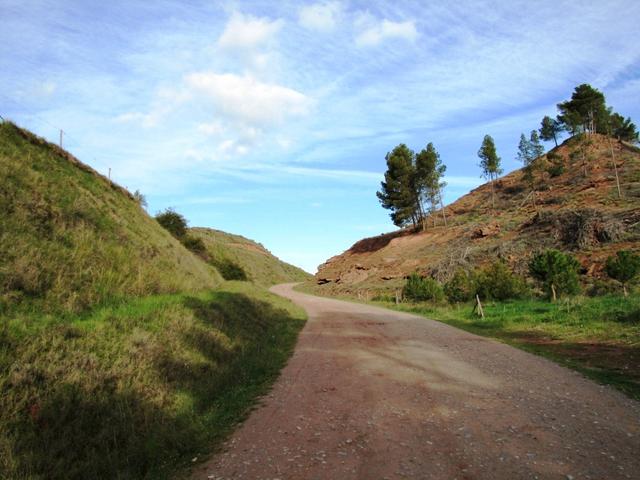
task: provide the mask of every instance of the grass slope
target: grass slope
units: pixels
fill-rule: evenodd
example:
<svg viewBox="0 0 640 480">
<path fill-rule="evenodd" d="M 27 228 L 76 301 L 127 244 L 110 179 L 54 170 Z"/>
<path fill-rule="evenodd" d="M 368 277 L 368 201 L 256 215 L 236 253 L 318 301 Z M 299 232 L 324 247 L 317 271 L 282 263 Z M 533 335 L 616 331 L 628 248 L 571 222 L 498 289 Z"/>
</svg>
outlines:
<svg viewBox="0 0 640 480">
<path fill-rule="evenodd" d="M 0 479 L 168 479 L 195 456 L 206 454 L 242 419 L 258 396 L 267 390 L 289 356 L 306 315 L 289 302 L 267 292 L 261 285 L 304 278 L 302 272 L 279 261 L 251 242 L 219 232 L 206 243 L 220 258 L 230 258 L 245 267 L 256 282 L 224 282 L 216 269 L 191 253 L 140 208 L 128 192 L 95 172 L 63 150 L 6 121 L 0 125 L 0 357 Z"/>
<path fill-rule="evenodd" d="M 281 261 L 262 246 L 262 245 L 240 236 L 227 233 L 212 229 L 202 228 L 190 228 L 190 234 L 202 240 L 205 245 L 208 255 L 214 265 L 229 262 L 239 266 L 247 275 L 250 280 L 258 285 L 269 286 L 280 283 L 295 282 L 300 282 L 310 279 L 311 275 L 299 268 Z"/>
<path fill-rule="evenodd" d="M 34 302 L 39 310 L 56 311 L 78 311 L 115 298 L 153 294 L 202 290 L 213 287 L 222 280 L 218 273 L 195 257 L 142 210 L 127 191 L 112 183 L 59 148 L 8 122 L 0 123 L 0 276 L 0 311 Z"/>
<path fill-rule="evenodd" d="M 80 315 L 69 314 L 32 319 L 16 316 L 0 333 L 0 479 L 94 479 L 167 478 L 180 465 L 207 451 L 231 429 L 276 377 L 292 351 L 299 330 L 304 323 L 304 312 L 284 300 L 245 282 L 232 282 L 215 291 L 193 294 L 158 295 L 98 308 Z"/>
</svg>

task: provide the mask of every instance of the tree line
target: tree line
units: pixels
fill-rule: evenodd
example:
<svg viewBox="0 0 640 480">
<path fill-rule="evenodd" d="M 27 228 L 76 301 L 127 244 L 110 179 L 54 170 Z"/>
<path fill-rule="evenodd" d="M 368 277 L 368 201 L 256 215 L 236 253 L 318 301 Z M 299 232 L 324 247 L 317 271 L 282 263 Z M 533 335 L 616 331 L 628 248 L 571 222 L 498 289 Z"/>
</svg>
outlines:
<svg viewBox="0 0 640 480">
<path fill-rule="evenodd" d="M 394 224 L 399 227 L 427 228 L 429 216 L 436 226 L 436 211 L 440 209 L 445 227 L 447 222 L 442 193 L 447 184 L 443 179 L 446 168 L 433 144 L 428 142 L 428 146 L 417 154 L 404 144 L 399 145 L 386 155 L 387 170 L 377 196 L 383 208 L 390 210 L 390 216 Z M 535 180 L 535 161 L 545 153 L 541 140 L 552 141 L 558 146 L 558 140 L 564 131 L 571 135 L 599 133 L 624 141 L 635 143 L 640 139 L 634 123 L 608 107 L 603 93 L 587 84 L 582 84 L 575 88 L 570 100 L 557 104 L 558 114 L 554 119 L 545 115 L 538 130 L 532 130 L 528 138 L 522 133 L 518 147 L 517 159 L 523 163 L 523 179 L 533 188 Z M 492 208 L 495 209 L 495 182 L 503 171 L 494 140 L 490 135 L 485 135 L 478 153 L 482 176 L 490 182 Z"/>
</svg>

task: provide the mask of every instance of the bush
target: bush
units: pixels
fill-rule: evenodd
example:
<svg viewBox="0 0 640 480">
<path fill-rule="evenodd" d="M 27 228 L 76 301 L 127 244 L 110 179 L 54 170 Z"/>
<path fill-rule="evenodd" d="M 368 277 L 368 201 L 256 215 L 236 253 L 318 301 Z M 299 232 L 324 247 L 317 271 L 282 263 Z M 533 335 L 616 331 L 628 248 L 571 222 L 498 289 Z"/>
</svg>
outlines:
<svg viewBox="0 0 640 480">
<path fill-rule="evenodd" d="M 248 277 L 244 269 L 240 265 L 236 263 L 231 260 L 224 258 L 221 258 L 210 261 L 213 265 L 219 272 L 225 280 L 232 280 L 247 281 Z"/>
<path fill-rule="evenodd" d="M 522 298 L 527 292 L 527 288 L 524 279 L 514 274 L 504 261 L 497 261 L 488 267 L 475 273 L 475 291 L 482 299 L 503 301 L 504 300 Z"/>
<path fill-rule="evenodd" d="M 190 235 L 186 235 L 181 239 L 181 243 L 189 250 L 197 254 L 203 255 L 206 251 L 205 243 L 199 238 L 194 237 Z"/>
<path fill-rule="evenodd" d="M 444 285 L 444 293 L 450 303 L 457 303 L 471 300 L 475 295 L 475 287 L 472 276 L 464 270 L 460 269 L 455 272 L 455 273 L 451 280 Z"/>
<path fill-rule="evenodd" d="M 546 169 L 548 173 L 551 177 L 557 177 L 563 174 L 565 170 L 564 165 L 559 163 L 554 163 L 549 166 Z"/>
<path fill-rule="evenodd" d="M 591 297 L 594 297 L 617 294 L 619 291 L 619 287 L 612 281 L 604 279 L 594 279 L 592 283 L 587 287 L 586 294 Z"/>
<path fill-rule="evenodd" d="M 176 239 L 181 239 L 186 236 L 187 228 L 187 223 L 186 218 L 169 207 L 163 212 L 159 212 L 155 217 L 159 224 L 173 235 Z"/>
<path fill-rule="evenodd" d="M 137 190 L 133 193 L 133 197 L 136 202 L 140 207 L 145 208 L 149 205 L 148 204 L 145 195 L 144 195 L 138 190 Z"/>
<path fill-rule="evenodd" d="M 578 273 L 580 266 L 579 262 L 572 256 L 553 249 L 549 249 L 544 252 L 536 254 L 531 260 L 529 264 L 529 270 L 532 276 L 541 282 L 544 289 L 549 298 L 554 301 L 560 296 L 564 294 L 575 294 L 579 293 L 580 289 Z"/>
<path fill-rule="evenodd" d="M 627 296 L 627 285 L 635 279 L 640 272 L 640 256 L 631 252 L 631 251 L 624 250 L 617 252 L 616 256 L 609 256 L 606 262 L 605 269 L 608 276 L 622 284 L 624 295 Z"/>
<path fill-rule="evenodd" d="M 444 300 L 444 293 L 442 287 L 435 279 L 427 277 L 422 277 L 416 273 L 412 273 L 409 277 L 402 291 L 403 297 L 411 301 L 417 302 L 426 301 L 437 303 Z"/>
</svg>

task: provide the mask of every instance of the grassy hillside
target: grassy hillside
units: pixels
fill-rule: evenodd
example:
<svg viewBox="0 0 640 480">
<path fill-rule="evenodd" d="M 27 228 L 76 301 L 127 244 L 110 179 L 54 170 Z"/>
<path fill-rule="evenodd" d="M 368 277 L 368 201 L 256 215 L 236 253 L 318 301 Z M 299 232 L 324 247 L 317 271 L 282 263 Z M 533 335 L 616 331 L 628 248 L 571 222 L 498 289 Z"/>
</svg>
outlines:
<svg viewBox="0 0 640 480">
<path fill-rule="evenodd" d="M 202 240 L 212 264 L 216 266 L 224 273 L 226 265 L 231 264 L 239 266 L 246 274 L 249 280 L 259 285 L 268 286 L 280 283 L 304 281 L 310 279 L 310 275 L 299 268 L 281 261 L 261 245 L 243 237 L 211 229 L 201 228 L 191 228 L 189 233 L 193 236 Z"/>
<path fill-rule="evenodd" d="M 172 477 L 178 469 L 210 451 L 250 409 L 257 397 L 268 389 L 289 356 L 306 315 L 289 302 L 267 292 L 262 285 L 303 278 L 302 272 L 279 261 L 253 242 L 219 232 L 200 232 L 212 254 L 205 258 L 231 259 L 245 268 L 254 282 L 224 282 L 216 268 L 188 250 L 142 210 L 130 193 L 100 175 L 63 150 L 10 123 L 0 123 L 0 371 L 0 479 L 159 479 Z"/>
<path fill-rule="evenodd" d="M 546 248 L 554 248 L 572 253 L 580 260 L 585 274 L 584 283 L 594 283 L 601 277 L 605 258 L 620 249 L 640 250 L 640 154 L 636 148 L 614 140 L 611 147 L 606 137 L 599 135 L 574 137 L 536 160 L 535 193 L 528 185 L 519 169 L 496 181 L 496 209 L 491 209 L 491 189 L 489 184 L 483 185 L 446 207 L 448 226 L 442 224 L 441 212 L 436 212 L 434 218 L 437 223 L 422 231 L 403 230 L 359 241 L 347 251 L 329 260 L 321 266 L 316 277 L 322 291 L 328 293 L 357 293 L 371 296 L 391 292 L 403 285 L 405 277 L 415 271 L 443 282 L 448 280 L 458 268 L 471 269 L 502 258 L 517 272 L 526 273 L 528 261 L 533 253 Z M 613 164 L 610 152 L 612 147 L 624 197 L 618 199 Z"/>
<path fill-rule="evenodd" d="M 0 123 L 0 230 L 0 305 L 5 309 L 36 301 L 39 310 L 54 311 L 78 311 L 111 299 L 162 293 L 192 291 L 212 288 L 221 281 L 219 274 L 188 251 L 142 210 L 128 192 L 98 174 L 63 150 L 8 122 Z"/>
<path fill-rule="evenodd" d="M 304 313 L 289 302 L 245 282 L 226 283 L 218 290 L 195 294 L 156 295 L 96 309 L 83 315 L 46 316 L 36 319 L 14 318 L 0 332 L 0 479 L 166 479 L 179 467 L 208 452 L 246 413 L 257 397 L 266 391 L 288 358 L 304 320 Z"/>
</svg>

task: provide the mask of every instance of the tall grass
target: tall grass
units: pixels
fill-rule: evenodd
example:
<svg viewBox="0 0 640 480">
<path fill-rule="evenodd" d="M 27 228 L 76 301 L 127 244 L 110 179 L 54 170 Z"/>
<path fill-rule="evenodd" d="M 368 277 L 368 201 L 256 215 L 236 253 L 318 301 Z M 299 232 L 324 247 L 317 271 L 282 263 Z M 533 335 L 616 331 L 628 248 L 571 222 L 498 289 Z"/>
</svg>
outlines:
<svg viewBox="0 0 640 480">
<path fill-rule="evenodd" d="M 0 334 L 0 479 L 167 478 L 180 465 L 203 453 L 239 421 L 257 396 L 266 390 L 288 358 L 304 320 L 303 312 L 289 303 L 249 284 L 236 282 L 227 284 L 219 291 L 195 294 L 162 295 L 112 304 L 78 315 L 41 316 L 22 314 L 6 319 Z"/>
</svg>

